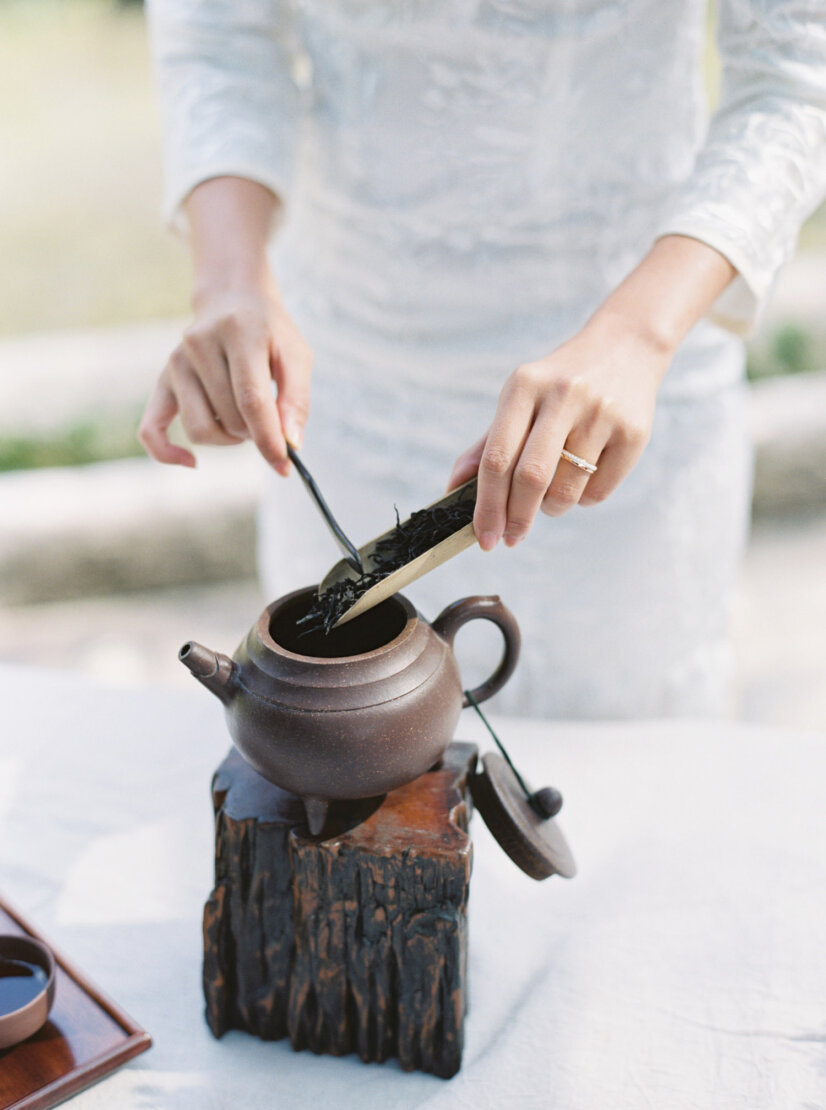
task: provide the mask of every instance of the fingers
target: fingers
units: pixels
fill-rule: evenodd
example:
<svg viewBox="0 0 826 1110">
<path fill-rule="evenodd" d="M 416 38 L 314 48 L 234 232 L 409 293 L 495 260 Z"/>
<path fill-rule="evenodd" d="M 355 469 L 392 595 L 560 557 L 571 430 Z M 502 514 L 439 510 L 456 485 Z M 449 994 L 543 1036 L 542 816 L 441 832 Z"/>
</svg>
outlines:
<svg viewBox="0 0 826 1110">
<path fill-rule="evenodd" d="M 597 473 L 590 478 L 586 485 L 579 502 L 583 506 L 593 506 L 605 500 L 627 476 L 636 464 L 648 443 L 648 435 L 645 429 L 627 426 L 615 432 L 601 454 Z"/>
<path fill-rule="evenodd" d="M 593 474 L 586 469 L 567 459 L 561 454 L 552 480 L 542 501 L 540 508 L 544 514 L 553 517 L 560 516 L 581 502 Z M 590 462 L 600 470 L 603 464 L 603 441 L 598 444 L 593 441 L 579 440 L 575 434 L 569 437 L 564 448 L 584 461 Z M 571 447 L 572 441 L 576 446 L 576 451 Z"/>
<path fill-rule="evenodd" d="M 558 483 L 560 454 L 568 432 L 567 424 L 555 406 L 540 410 L 515 466 L 507 504 L 507 518 L 503 537 L 507 546 L 514 547 L 526 537 L 536 515 L 549 492 L 549 487 Z M 563 485 L 561 491 L 563 495 L 573 497 L 575 488 L 572 482 L 571 486 Z M 576 493 L 577 501 L 581 490 Z"/>
<path fill-rule="evenodd" d="M 648 437 L 645 431 L 623 424 L 613 429 L 606 442 L 605 428 L 592 428 L 590 434 L 579 427 L 572 431 L 565 443 L 566 450 L 597 467 L 593 474 L 563 457 L 559 459 L 553 479 L 541 504 L 541 512 L 553 517 L 560 516 L 576 505 L 587 507 L 601 503 L 614 491 L 635 466 L 646 445 Z"/>
<path fill-rule="evenodd" d="M 601 469 L 603 450 L 612 433 L 611 414 L 605 406 L 595 405 L 580 416 L 567 433 L 563 442 L 556 445 L 553 473 L 541 502 L 542 512 L 550 516 L 561 516 L 580 502 L 592 478 L 592 473 L 561 455 L 563 449 L 580 459 Z"/>
<path fill-rule="evenodd" d="M 138 439 L 153 458 L 164 463 L 193 467 L 197 464 L 192 452 L 171 442 L 167 433 L 172 422 L 178 414 L 189 441 L 196 444 L 229 445 L 239 442 L 239 436 L 231 434 L 224 428 L 223 417 L 215 410 L 219 406 L 207 394 L 198 376 L 185 355 L 182 346 L 173 353 L 148 402 L 138 430 Z M 221 410 L 226 413 L 227 406 L 222 403 Z"/>
<path fill-rule="evenodd" d="M 163 463 L 195 467 L 196 463 L 195 457 L 190 451 L 171 443 L 168 437 L 168 429 L 178 412 L 178 404 L 174 393 L 169 384 L 168 373 L 164 371 L 147 403 L 138 431 L 138 438 L 150 456 Z"/>
<path fill-rule="evenodd" d="M 594 505 L 605 499 L 633 468 L 645 446 L 650 422 L 648 405 L 640 409 L 643 418 L 637 426 L 629 414 L 634 408 L 622 408 L 578 379 L 555 378 L 539 364 L 527 364 L 515 372 L 504 386 L 490 433 L 456 460 L 450 481 L 451 488 L 471 475 L 477 466 L 479 481 L 474 526 L 481 548 L 491 550 L 501 537 L 510 548 L 525 539 L 539 509 L 549 516 L 560 516 L 576 505 Z M 561 456 L 563 449 L 596 467 L 594 473 Z"/>
<path fill-rule="evenodd" d="M 519 382 L 514 381 L 514 376 L 507 383 L 501 395 L 494 420 L 485 442 L 479 463 L 477 499 L 474 517 L 474 530 L 482 550 L 491 551 L 505 532 L 507 520 L 507 510 L 513 473 L 529 430 L 533 422 L 534 398 L 529 390 L 521 388 Z"/>
<path fill-rule="evenodd" d="M 199 311 L 200 315 L 170 359 L 162 375 L 141 426 L 140 436 L 149 453 L 160 460 L 194 465 L 193 455 L 170 444 L 166 429 L 177 414 L 192 442 L 226 445 L 251 437 L 262 456 L 283 476 L 289 472 L 285 429 L 296 444 L 300 444 L 309 410 L 309 396 L 312 352 L 270 288 L 255 287 L 227 300 L 226 290 Z"/>
<path fill-rule="evenodd" d="M 196 326 L 186 331 L 180 351 L 199 380 L 213 414 L 227 434 L 239 440 L 246 439 L 248 432 L 243 419 L 237 408 L 230 383 L 229 368 L 225 355 L 207 329 Z"/>
<path fill-rule="evenodd" d="M 286 444 L 273 392 L 268 343 L 249 344 L 242 335 L 236 334 L 227 344 L 227 355 L 230 368 L 231 382 L 235 403 L 248 432 L 262 456 L 284 477 L 289 471 Z"/>
<path fill-rule="evenodd" d="M 223 427 L 222 423 L 215 413 L 199 378 L 191 368 L 185 365 L 182 369 L 173 372 L 173 387 L 177 400 L 182 424 L 189 440 L 196 444 L 227 446 L 238 442 L 238 437 L 228 434 Z"/>
</svg>

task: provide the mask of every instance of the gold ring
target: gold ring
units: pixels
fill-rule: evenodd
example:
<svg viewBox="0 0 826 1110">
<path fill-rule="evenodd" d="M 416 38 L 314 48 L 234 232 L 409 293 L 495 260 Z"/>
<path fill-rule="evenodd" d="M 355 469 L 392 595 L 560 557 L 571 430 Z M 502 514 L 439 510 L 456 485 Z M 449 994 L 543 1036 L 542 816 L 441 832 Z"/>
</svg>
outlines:
<svg viewBox="0 0 826 1110">
<path fill-rule="evenodd" d="M 565 459 L 578 468 L 592 475 L 596 472 L 598 468 L 596 464 L 591 463 L 567 450 L 563 449 L 560 456 Z"/>
</svg>

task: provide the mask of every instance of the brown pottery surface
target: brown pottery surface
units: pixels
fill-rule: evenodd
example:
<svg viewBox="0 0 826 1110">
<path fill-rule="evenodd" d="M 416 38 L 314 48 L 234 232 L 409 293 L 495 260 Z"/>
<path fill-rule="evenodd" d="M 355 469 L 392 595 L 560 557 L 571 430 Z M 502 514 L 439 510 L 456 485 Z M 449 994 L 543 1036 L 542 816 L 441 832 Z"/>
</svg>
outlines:
<svg viewBox="0 0 826 1110">
<path fill-rule="evenodd" d="M 504 654 L 496 670 L 473 694 L 478 702 L 490 697 L 508 680 L 517 662 L 521 637 L 514 617 L 497 597 L 472 597 L 453 603 L 429 624 L 402 595 L 395 595 L 332 633 L 315 632 L 302 636 L 298 621 L 309 608 L 317 592 L 313 587 L 286 595 L 268 607 L 231 659 L 195 643 L 184 644 L 179 656 L 197 678 L 223 701 L 230 734 L 244 757 L 262 776 L 307 800 L 311 826 L 319 827 L 328 800 L 365 798 L 383 794 L 417 778 L 438 760 L 451 739 L 465 698 L 452 644 L 458 629 L 471 619 L 489 619 L 503 631 Z M 322 808 L 313 821 L 311 811 L 314 801 Z"/>
</svg>

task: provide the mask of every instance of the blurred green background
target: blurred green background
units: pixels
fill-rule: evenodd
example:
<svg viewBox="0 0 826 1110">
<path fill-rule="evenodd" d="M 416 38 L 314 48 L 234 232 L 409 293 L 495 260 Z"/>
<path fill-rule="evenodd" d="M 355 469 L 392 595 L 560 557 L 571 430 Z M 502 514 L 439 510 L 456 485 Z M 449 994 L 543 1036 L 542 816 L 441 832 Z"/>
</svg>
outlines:
<svg viewBox="0 0 826 1110">
<path fill-rule="evenodd" d="M 0 113 L 0 258 L 0 335 L 114 323 L 179 314 L 187 310 L 187 259 L 184 251 L 159 224 L 161 177 L 160 126 L 154 95 L 142 6 L 105 0 L 1 0 L 0 5 L 0 72 L 3 76 L 3 109 Z"/>
</svg>

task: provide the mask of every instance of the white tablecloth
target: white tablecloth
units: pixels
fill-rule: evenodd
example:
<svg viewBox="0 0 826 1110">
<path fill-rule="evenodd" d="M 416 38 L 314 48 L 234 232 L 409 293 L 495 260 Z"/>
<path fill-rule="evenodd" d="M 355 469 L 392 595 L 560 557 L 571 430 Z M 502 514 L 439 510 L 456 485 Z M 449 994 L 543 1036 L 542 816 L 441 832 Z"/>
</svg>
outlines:
<svg viewBox="0 0 826 1110">
<path fill-rule="evenodd" d="M 263 1043 L 237 1031 L 214 1041 L 202 1020 L 200 916 L 212 880 L 211 774 L 228 747 L 220 705 L 205 690 L 114 690 L 52 672 L 0 667 L 0 889 L 154 1036 L 154 1048 L 75 1100 L 78 1110 L 301 1110 L 311 1107 L 453 1110 L 652 1110 L 821 1110 L 826 1100 L 826 737 L 748 727 L 681 724 L 598 725 L 497 721 L 516 761 L 536 784 L 554 783 L 566 796 L 561 822 L 580 865 L 577 878 L 534 883 L 513 866 L 474 817 L 475 862 L 471 891 L 470 1005 L 463 1070 L 451 1081 L 402 1072 L 394 1062 L 376 1065 L 293 1052 L 287 1042 Z M 482 740 L 477 723 L 465 715 L 458 735 Z"/>
</svg>

